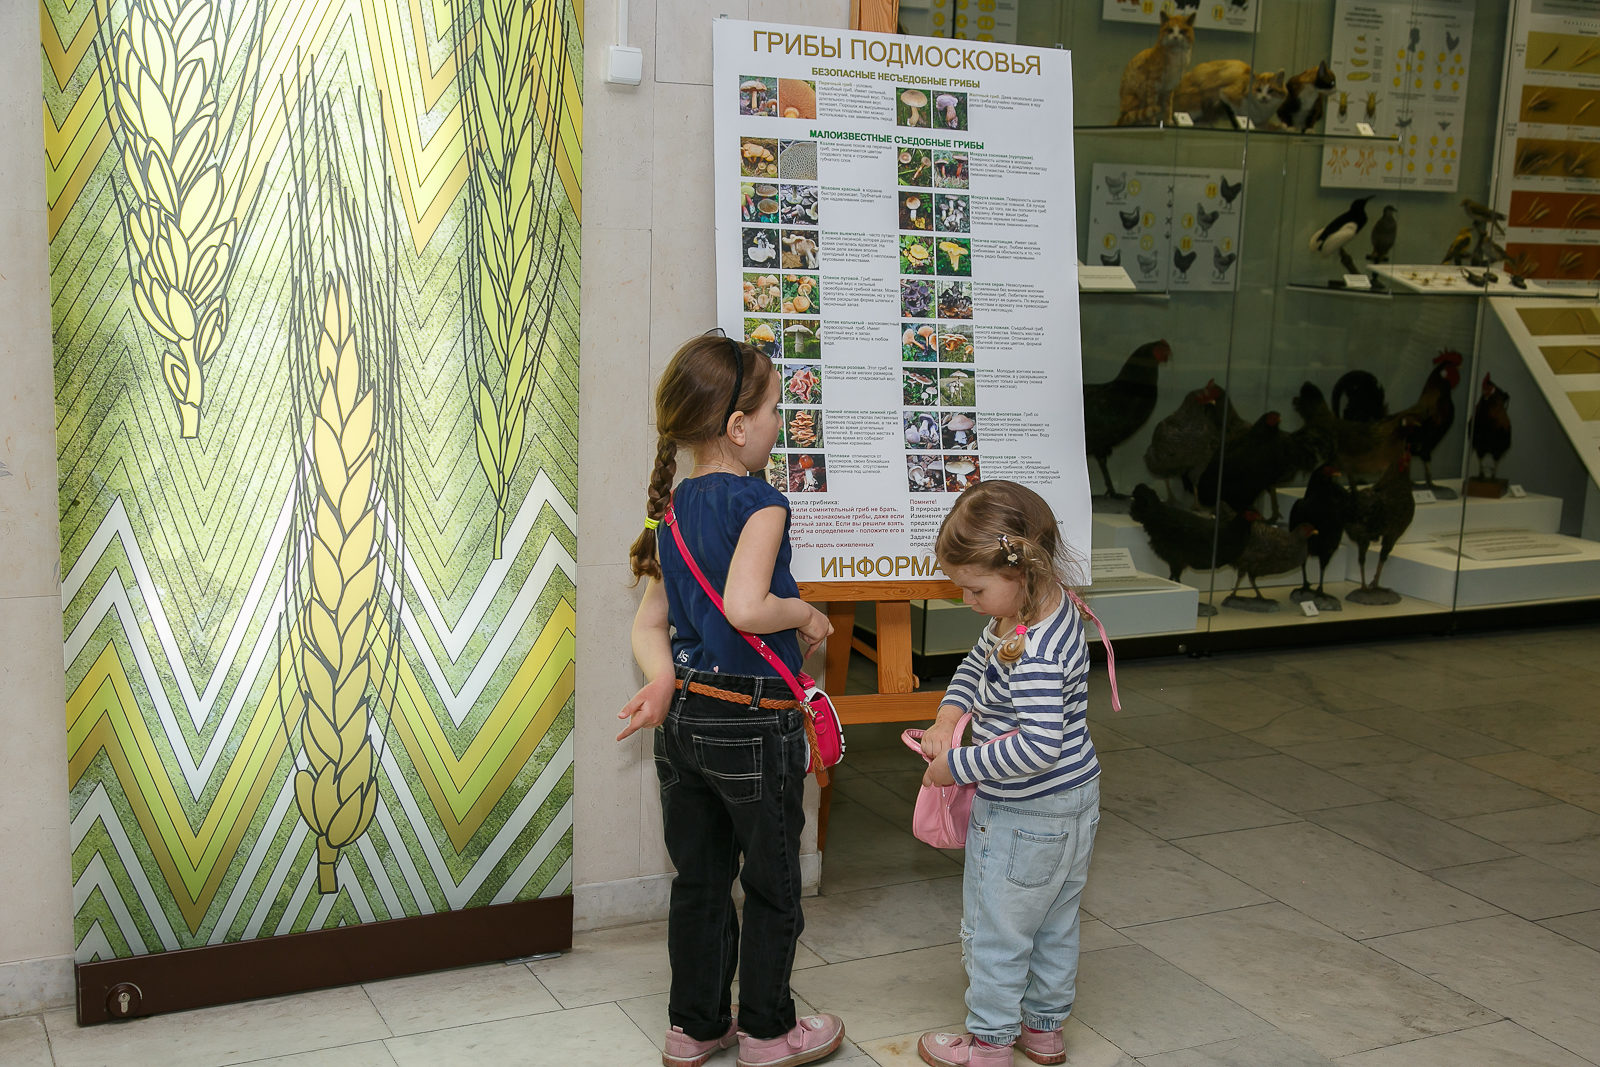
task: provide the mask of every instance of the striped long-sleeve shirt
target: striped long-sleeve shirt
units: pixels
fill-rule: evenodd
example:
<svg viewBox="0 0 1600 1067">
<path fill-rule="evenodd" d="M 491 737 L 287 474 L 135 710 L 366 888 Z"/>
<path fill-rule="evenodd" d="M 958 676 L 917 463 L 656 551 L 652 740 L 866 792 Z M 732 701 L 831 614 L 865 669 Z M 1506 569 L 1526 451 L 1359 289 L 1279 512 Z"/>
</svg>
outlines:
<svg viewBox="0 0 1600 1067">
<path fill-rule="evenodd" d="M 1083 784 L 1097 776 L 1100 768 L 1087 728 L 1089 656 L 1080 614 L 1065 596 L 1055 612 L 1028 629 L 1023 657 L 1007 666 L 991 653 L 999 640 L 992 622 L 956 671 L 943 702 L 972 713 L 971 745 L 951 749 L 949 766 L 957 783 L 976 783 L 979 795 L 992 800 L 1019 800 L 1061 792 Z"/>
</svg>

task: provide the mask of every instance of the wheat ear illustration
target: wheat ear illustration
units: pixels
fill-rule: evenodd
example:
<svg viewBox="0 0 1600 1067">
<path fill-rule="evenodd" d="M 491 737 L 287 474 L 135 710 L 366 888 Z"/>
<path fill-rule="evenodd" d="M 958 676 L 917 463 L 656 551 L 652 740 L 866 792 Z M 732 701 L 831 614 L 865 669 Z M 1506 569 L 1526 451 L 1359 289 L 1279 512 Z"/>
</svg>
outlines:
<svg viewBox="0 0 1600 1067">
<path fill-rule="evenodd" d="M 379 572 L 377 519 L 373 490 L 377 438 L 373 389 L 361 381 L 349 289 L 341 272 L 328 280 L 315 368 L 320 387 L 313 418 L 311 463 L 315 502 L 309 541 L 310 582 L 300 621 L 301 738 L 307 766 L 295 774 L 295 795 L 302 815 L 317 837 L 319 887 L 324 894 L 336 890 L 338 851 L 365 832 L 378 802 L 374 748 L 369 737 L 372 626 Z"/>
<path fill-rule="evenodd" d="M 546 345 L 567 244 L 563 221 L 553 203 L 557 176 L 553 153 L 540 131 L 558 129 L 564 110 L 562 88 L 567 60 L 567 32 L 561 4 L 551 0 L 483 0 L 477 47 L 460 67 L 465 130 L 470 158 L 468 226 L 469 244 L 464 285 L 479 314 L 477 345 L 469 344 L 468 369 L 473 382 L 477 453 L 495 502 L 493 557 L 501 559 L 513 477 L 523 451 L 527 419 Z M 466 4 L 462 4 L 456 18 L 458 40 L 466 41 Z"/>
<path fill-rule="evenodd" d="M 123 166 L 133 198 L 125 215 L 135 307 L 149 326 L 168 345 L 160 355 L 160 372 L 179 412 L 181 436 L 198 437 L 206 364 L 219 352 L 228 324 L 226 289 L 237 231 L 235 212 L 236 191 L 227 188 L 221 164 L 226 129 L 218 108 L 216 78 L 220 47 L 214 33 L 215 4 L 210 0 L 143 0 L 132 7 L 123 28 L 115 37 L 109 72 Z"/>
</svg>

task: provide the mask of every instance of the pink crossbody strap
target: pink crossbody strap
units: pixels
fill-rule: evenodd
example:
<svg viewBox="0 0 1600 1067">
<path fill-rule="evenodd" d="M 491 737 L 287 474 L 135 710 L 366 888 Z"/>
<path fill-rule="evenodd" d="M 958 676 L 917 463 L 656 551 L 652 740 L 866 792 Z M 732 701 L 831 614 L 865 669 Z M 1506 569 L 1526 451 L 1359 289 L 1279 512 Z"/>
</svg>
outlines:
<svg viewBox="0 0 1600 1067">
<path fill-rule="evenodd" d="M 1084 601 L 1074 590 L 1066 589 L 1067 595 L 1077 608 L 1095 624 L 1100 634 L 1106 654 L 1108 675 L 1111 693 L 1113 711 L 1121 711 L 1121 706 L 1117 687 L 1114 649 L 1103 625 Z"/>
<path fill-rule="evenodd" d="M 664 522 L 672 531 L 675 542 L 682 558 L 697 581 L 716 607 L 726 616 L 726 611 L 722 597 L 710 584 L 689 551 L 678 525 L 673 506 L 669 503 L 664 516 Z M 772 666 L 785 681 L 802 708 L 808 703 L 805 690 L 795 675 L 760 637 L 738 628 L 733 628 Z"/>
</svg>

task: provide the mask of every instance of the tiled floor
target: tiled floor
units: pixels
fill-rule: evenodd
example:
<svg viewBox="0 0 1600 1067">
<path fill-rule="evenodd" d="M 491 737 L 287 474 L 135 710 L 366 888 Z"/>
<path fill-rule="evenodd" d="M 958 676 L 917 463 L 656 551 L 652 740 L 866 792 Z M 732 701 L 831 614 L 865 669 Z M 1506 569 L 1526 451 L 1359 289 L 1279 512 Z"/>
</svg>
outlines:
<svg viewBox="0 0 1600 1067">
<path fill-rule="evenodd" d="M 1113 715 L 1097 675 L 1093 733 L 1103 757 L 1104 814 L 1090 879 L 1079 1000 L 1068 1030 L 1071 1065 L 1438 1067 L 1600 1064 L 1600 630 L 1592 627 L 1123 666 L 1125 711 Z M 665 1019 L 666 959 L 662 924 L 581 935 L 571 956 L 527 966 L 496 965 L 81 1030 L 69 1011 L 0 1021 L 0 1064 L 319 1065 L 655 1065 Z M 918 1031 L 961 1024 L 964 981 L 959 958 L 960 858 L 920 846 L 906 831 L 919 773 L 889 727 L 852 729 L 850 759 L 839 775 L 821 896 L 810 901 L 793 988 L 805 1004 L 843 1015 L 851 1039 L 833 1064 L 913 1065 Z"/>
</svg>

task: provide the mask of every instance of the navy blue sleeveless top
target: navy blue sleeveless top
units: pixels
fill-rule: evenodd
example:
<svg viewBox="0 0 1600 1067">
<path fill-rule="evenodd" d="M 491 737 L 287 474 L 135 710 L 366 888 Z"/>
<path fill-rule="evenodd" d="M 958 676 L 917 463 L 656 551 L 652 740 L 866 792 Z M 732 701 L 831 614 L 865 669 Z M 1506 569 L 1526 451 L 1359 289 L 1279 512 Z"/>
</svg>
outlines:
<svg viewBox="0 0 1600 1067">
<path fill-rule="evenodd" d="M 674 490 L 673 505 L 686 545 L 708 582 L 720 593 L 725 589 L 731 558 L 744 525 L 754 513 L 774 505 L 785 509 L 785 528 L 772 575 L 771 592 L 780 597 L 798 597 L 798 587 L 789 570 L 792 553 L 788 535 L 788 499 L 760 476 L 743 477 L 719 472 L 683 481 Z M 675 664 L 693 669 L 748 676 L 777 676 L 777 672 L 730 625 L 683 562 L 673 534 L 664 523 L 657 533 L 657 547 L 673 630 L 672 649 Z M 796 629 L 761 636 L 789 669 L 798 673 L 802 660 Z"/>
</svg>

